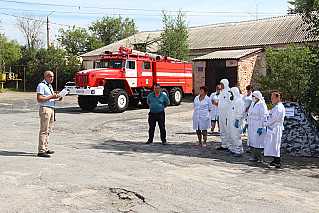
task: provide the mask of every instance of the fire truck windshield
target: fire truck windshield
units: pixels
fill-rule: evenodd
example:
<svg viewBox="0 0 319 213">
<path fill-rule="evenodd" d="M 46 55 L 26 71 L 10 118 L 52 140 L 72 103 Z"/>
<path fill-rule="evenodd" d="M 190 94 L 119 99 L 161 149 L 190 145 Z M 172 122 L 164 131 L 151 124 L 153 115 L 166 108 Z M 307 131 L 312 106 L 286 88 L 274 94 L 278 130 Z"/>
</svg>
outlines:
<svg viewBox="0 0 319 213">
<path fill-rule="evenodd" d="M 104 59 L 106 60 L 101 60 L 99 64 L 99 68 L 120 68 L 124 67 L 125 63 L 125 60 L 123 59 Z"/>
</svg>

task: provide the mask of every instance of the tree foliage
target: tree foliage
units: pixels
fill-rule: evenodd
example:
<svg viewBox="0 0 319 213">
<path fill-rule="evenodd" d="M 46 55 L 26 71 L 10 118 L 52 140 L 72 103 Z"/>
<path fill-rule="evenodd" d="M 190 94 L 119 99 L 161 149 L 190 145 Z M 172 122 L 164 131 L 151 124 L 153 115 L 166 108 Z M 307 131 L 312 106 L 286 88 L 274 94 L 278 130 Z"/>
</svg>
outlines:
<svg viewBox="0 0 319 213">
<path fill-rule="evenodd" d="M 0 73 L 5 71 L 5 65 L 8 65 L 17 64 L 20 58 L 21 46 L 19 45 L 17 41 L 13 40 L 9 41 L 7 37 L 4 34 L 0 34 Z"/>
<path fill-rule="evenodd" d="M 135 25 L 135 21 L 128 18 L 122 19 L 121 15 L 120 17 L 115 18 L 107 16 L 99 20 L 94 21 L 89 28 L 94 35 L 96 35 L 99 40 L 101 40 L 104 45 L 108 45 L 117 41 L 121 40 L 137 33 L 138 31 Z"/>
<path fill-rule="evenodd" d="M 313 54 L 313 47 L 307 44 L 303 44 L 301 48 L 293 44 L 291 45 L 287 45 L 285 49 L 278 50 L 270 47 L 266 49 L 267 76 L 259 75 L 256 80 L 260 85 L 260 90 L 269 92 L 280 91 L 283 95 L 286 101 L 296 101 L 301 103 L 309 110 L 315 110 L 319 113 L 319 105 L 312 105 L 316 102 L 319 104 L 319 97 L 318 92 L 312 93 L 318 81 L 318 60 L 317 56 Z"/>
<path fill-rule="evenodd" d="M 79 71 L 80 66 L 80 62 L 76 56 L 68 56 L 66 51 L 60 48 L 57 48 L 51 45 L 48 49 L 42 48 L 36 49 L 25 47 L 22 50 L 22 57 L 19 63 L 25 65 L 39 65 L 37 66 L 31 66 L 27 67 L 26 74 L 26 86 L 28 90 L 35 90 L 37 84 L 43 80 L 43 75 L 44 71 L 49 70 L 53 71 L 55 73 L 57 66 L 58 70 L 58 89 L 62 89 L 67 81 L 72 81 L 77 71 Z M 58 66 L 60 65 L 75 65 L 73 66 Z M 53 65 L 51 66 L 41 66 L 43 65 Z"/>
<path fill-rule="evenodd" d="M 74 26 L 67 29 L 60 28 L 59 31 L 58 40 L 63 47 L 67 50 L 69 54 L 76 55 L 80 55 L 87 52 L 97 49 L 104 46 L 115 42 L 128 37 L 137 33 L 138 32 L 136 28 L 134 20 L 128 18 L 122 19 L 122 17 L 114 18 L 106 16 L 99 20 L 92 22 L 88 29 L 81 28 L 77 28 Z"/>
<path fill-rule="evenodd" d="M 189 49 L 188 38 L 189 36 L 185 19 L 185 14 L 180 10 L 175 18 L 172 15 L 168 14 L 164 11 L 162 12 L 163 14 L 162 20 L 164 27 L 163 25 L 164 30 L 161 34 L 161 38 L 159 46 L 158 54 L 175 58 L 183 60 L 188 60 L 188 56 L 190 51 Z"/>
<path fill-rule="evenodd" d="M 70 27 L 66 30 L 62 28 L 58 29 L 60 34 L 57 39 L 61 44 L 67 50 L 69 54 L 76 55 L 80 55 L 82 54 L 104 46 L 103 42 L 97 38 L 98 37 L 93 34 L 92 36 L 86 29 L 82 28 L 76 28 L 74 25 L 72 28 Z"/>
</svg>

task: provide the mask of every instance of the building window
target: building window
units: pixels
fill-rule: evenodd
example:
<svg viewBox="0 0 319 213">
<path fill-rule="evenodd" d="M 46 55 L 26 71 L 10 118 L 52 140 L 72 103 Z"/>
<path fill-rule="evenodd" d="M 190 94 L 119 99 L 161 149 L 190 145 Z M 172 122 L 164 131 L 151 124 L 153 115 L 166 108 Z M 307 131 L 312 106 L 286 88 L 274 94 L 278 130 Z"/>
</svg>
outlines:
<svg viewBox="0 0 319 213">
<path fill-rule="evenodd" d="M 226 60 L 209 60 L 206 62 L 207 66 L 208 67 L 226 67 Z"/>
</svg>

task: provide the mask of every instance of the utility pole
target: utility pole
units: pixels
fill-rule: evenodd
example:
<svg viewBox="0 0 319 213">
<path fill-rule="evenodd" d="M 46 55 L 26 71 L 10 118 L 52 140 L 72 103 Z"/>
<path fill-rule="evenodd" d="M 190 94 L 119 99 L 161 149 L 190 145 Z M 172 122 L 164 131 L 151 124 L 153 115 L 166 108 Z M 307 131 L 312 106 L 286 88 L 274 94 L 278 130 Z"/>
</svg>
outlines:
<svg viewBox="0 0 319 213">
<path fill-rule="evenodd" d="M 51 13 L 47 15 L 47 49 L 48 49 L 50 44 L 49 33 L 49 15 L 50 15 L 56 11 L 52 11 Z"/>
</svg>

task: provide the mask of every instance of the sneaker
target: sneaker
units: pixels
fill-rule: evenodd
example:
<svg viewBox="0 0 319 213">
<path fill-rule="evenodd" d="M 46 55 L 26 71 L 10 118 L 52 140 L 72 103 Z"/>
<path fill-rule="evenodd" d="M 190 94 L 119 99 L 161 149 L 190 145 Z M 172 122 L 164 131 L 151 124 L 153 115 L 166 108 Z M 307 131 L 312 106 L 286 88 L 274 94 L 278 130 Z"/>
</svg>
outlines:
<svg viewBox="0 0 319 213">
<path fill-rule="evenodd" d="M 215 150 L 228 150 L 228 148 L 220 147 Z"/>
<path fill-rule="evenodd" d="M 162 142 L 162 145 L 167 145 L 167 142 Z"/>
<path fill-rule="evenodd" d="M 202 147 L 207 147 L 207 144 L 202 144 Z"/>
<path fill-rule="evenodd" d="M 257 162 L 258 163 L 263 163 L 263 160 L 262 159 L 258 159 Z"/>
<path fill-rule="evenodd" d="M 202 143 L 195 143 L 197 144 L 193 144 L 196 146 L 202 146 Z"/>
<path fill-rule="evenodd" d="M 268 164 L 268 167 L 271 168 L 281 168 L 281 164 L 275 164 L 272 160 L 272 162 Z"/>
<path fill-rule="evenodd" d="M 243 155 L 244 154 L 240 154 L 236 153 L 232 156 L 237 157 L 242 157 Z"/>
<path fill-rule="evenodd" d="M 48 154 L 54 154 L 54 151 L 53 150 L 49 150 L 45 152 Z"/>
<path fill-rule="evenodd" d="M 250 161 L 254 162 L 258 160 L 255 158 L 249 158 L 249 162 Z"/>
<path fill-rule="evenodd" d="M 40 157 L 45 157 L 50 158 L 51 156 L 49 154 L 45 153 L 38 153 L 37 156 Z"/>
<path fill-rule="evenodd" d="M 151 144 L 153 142 L 147 141 L 146 144 Z"/>
<path fill-rule="evenodd" d="M 225 153 L 229 155 L 236 154 L 234 153 L 233 152 L 229 150 Z"/>
</svg>

